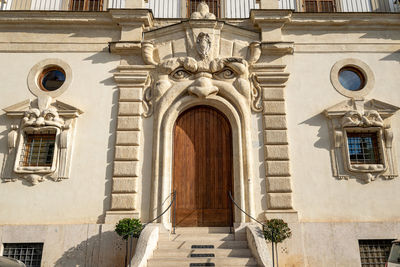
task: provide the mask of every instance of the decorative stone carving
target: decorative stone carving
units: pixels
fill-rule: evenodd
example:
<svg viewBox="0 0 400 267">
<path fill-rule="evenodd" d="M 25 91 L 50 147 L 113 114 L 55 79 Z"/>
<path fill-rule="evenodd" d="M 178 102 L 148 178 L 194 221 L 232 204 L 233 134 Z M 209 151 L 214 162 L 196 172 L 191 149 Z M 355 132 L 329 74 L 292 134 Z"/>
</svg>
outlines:
<svg viewBox="0 0 400 267">
<path fill-rule="evenodd" d="M 221 39 L 222 23 L 215 21 L 190 20 L 167 28 L 161 28 L 145 33 L 145 40 L 142 44 L 142 55 L 145 62 L 155 67 L 149 74 L 146 87 L 143 94 L 144 117 L 153 116 L 153 160 L 151 217 L 155 217 L 165 208 L 162 203 L 170 195 L 172 147 L 171 143 L 174 124 L 178 115 L 186 109 L 196 105 L 208 105 L 218 109 L 225 114 L 231 123 L 233 135 L 234 162 L 234 174 L 235 198 L 250 214 L 254 215 L 253 187 L 252 183 L 253 173 L 251 161 L 253 156 L 250 131 L 251 125 L 251 112 L 261 112 L 263 108 L 261 103 L 262 91 L 255 73 L 251 73 L 251 67 L 248 62 L 256 63 L 261 54 L 260 44 L 254 41 L 259 36 L 250 31 L 234 29 L 236 34 L 241 34 L 240 46 L 236 49 L 229 51 L 221 46 Z M 200 14 L 193 13 L 192 19 L 207 15 L 208 9 L 203 8 Z M 243 215 L 237 214 L 236 222 L 242 222 L 246 220 Z M 185 33 L 176 40 L 170 32 Z M 160 220 L 167 222 L 169 217 L 164 215 Z M 227 26 L 225 31 L 234 31 L 231 27 Z M 206 5 L 201 2 L 200 7 Z M 228 39 L 222 42 L 230 42 Z"/>
<path fill-rule="evenodd" d="M 199 3 L 197 7 L 197 11 L 193 13 L 192 12 L 191 19 L 202 19 L 215 20 L 216 18 L 214 14 L 209 12 L 209 6 L 203 1 Z"/>
<path fill-rule="evenodd" d="M 9 153 L 7 157 L 6 165 L 2 173 L 2 178 L 6 181 L 14 181 L 18 178 L 24 179 L 34 185 L 47 179 L 57 181 L 69 178 L 69 165 L 72 147 L 71 140 L 73 133 L 72 129 L 75 123 L 75 119 L 83 112 L 78 109 L 59 101 L 52 102 L 52 98 L 48 96 L 43 96 L 32 103 L 28 100 L 4 109 L 8 117 L 20 120 L 19 126 L 12 124 L 8 137 L 8 141 Z M 45 132 L 50 132 L 55 134 L 55 143 L 52 164 L 49 166 L 27 166 L 21 165 L 21 154 L 26 141 L 26 134 L 40 134 Z"/>
<path fill-rule="evenodd" d="M 332 143 L 331 154 L 333 175 L 339 179 L 343 179 L 356 178 L 363 182 L 367 183 L 374 180 L 378 177 L 385 179 L 391 179 L 398 176 L 397 166 L 392 148 L 392 144 L 393 134 L 391 130 L 390 118 L 399 108 L 389 104 L 376 100 L 357 100 L 351 99 L 342 102 L 324 111 L 325 115 L 330 119 L 329 124 L 332 137 Z M 348 138 L 348 133 L 355 133 L 359 134 L 368 133 L 372 133 L 376 135 L 378 152 L 380 156 L 380 162 L 372 164 L 360 163 L 351 163 L 350 156 Z"/>
<path fill-rule="evenodd" d="M 202 59 L 204 59 L 208 57 L 210 51 L 211 45 L 211 40 L 210 36 L 206 33 L 201 32 L 197 37 L 196 42 L 196 48 Z"/>
</svg>

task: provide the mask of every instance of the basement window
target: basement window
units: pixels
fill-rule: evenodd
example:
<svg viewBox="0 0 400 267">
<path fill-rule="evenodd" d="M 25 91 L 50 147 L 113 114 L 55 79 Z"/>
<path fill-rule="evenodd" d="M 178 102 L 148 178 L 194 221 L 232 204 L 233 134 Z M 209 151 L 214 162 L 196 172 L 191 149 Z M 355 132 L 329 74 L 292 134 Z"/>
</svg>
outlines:
<svg viewBox="0 0 400 267">
<path fill-rule="evenodd" d="M 361 261 L 361 267 L 370 267 L 372 266 L 377 267 L 385 267 L 386 262 L 387 262 L 392 244 L 393 239 L 374 239 L 370 240 L 359 240 L 359 246 Z"/>
<path fill-rule="evenodd" d="M 41 263 L 43 248 L 43 243 L 4 243 L 4 247 L 3 256 L 19 260 L 25 263 L 26 267 L 40 267 Z"/>
</svg>

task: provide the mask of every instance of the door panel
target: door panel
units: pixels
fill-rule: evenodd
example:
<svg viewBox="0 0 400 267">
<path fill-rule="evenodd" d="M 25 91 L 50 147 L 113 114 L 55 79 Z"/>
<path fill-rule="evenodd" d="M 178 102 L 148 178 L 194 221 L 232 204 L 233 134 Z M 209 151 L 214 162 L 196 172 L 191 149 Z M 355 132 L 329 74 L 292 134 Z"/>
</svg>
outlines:
<svg viewBox="0 0 400 267">
<path fill-rule="evenodd" d="M 174 131 L 174 147 L 173 186 L 177 193 L 176 206 L 177 226 L 229 226 L 232 221 L 232 211 L 231 204 L 227 192 L 232 190 L 232 136 L 229 122 L 223 114 L 212 108 L 204 106 L 197 106 L 186 111 L 177 119 Z"/>
</svg>

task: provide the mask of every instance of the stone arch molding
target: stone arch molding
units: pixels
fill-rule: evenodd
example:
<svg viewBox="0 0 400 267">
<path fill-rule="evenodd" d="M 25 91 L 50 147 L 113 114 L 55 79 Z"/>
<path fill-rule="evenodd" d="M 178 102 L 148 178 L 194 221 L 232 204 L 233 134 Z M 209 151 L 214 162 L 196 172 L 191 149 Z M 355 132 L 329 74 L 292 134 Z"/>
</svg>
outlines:
<svg viewBox="0 0 400 267">
<path fill-rule="evenodd" d="M 255 75 L 250 73 L 250 66 L 257 61 L 261 53 L 259 43 L 251 41 L 258 38 L 251 32 L 241 30 L 242 34 L 237 42 L 224 39 L 224 34 L 221 30 L 224 23 L 214 21 L 199 21 L 192 20 L 180 24 L 145 33 L 145 40 L 142 44 L 142 56 L 146 64 L 155 66 L 154 70 L 150 71 L 143 98 L 144 110 L 143 117 L 153 116 L 154 121 L 152 181 L 150 216 L 154 218 L 168 205 L 168 199 L 172 190 L 172 163 L 173 127 L 178 116 L 188 108 L 198 105 L 208 105 L 218 109 L 226 115 L 230 122 L 233 133 L 234 185 L 234 199 L 254 217 L 253 184 L 252 180 L 254 176 L 251 162 L 253 161 L 251 149 L 251 112 L 262 112 L 261 97 L 261 89 Z M 245 222 L 246 218 L 240 214 L 235 214 L 235 223 Z M 162 216 L 161 221 L 168 227 L 171 216 Z M 229 42 L 231 49 L 226 48 Z"/>
</svg>

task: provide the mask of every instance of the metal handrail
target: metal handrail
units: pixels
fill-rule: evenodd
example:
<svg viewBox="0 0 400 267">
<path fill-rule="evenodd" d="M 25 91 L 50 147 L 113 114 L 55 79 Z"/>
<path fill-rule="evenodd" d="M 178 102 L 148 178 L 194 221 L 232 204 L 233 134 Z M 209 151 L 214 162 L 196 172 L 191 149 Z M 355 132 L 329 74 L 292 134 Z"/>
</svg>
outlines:
<svg viewBox="0 0 400 267">
<path fill-rule="evenodd" d="M 234 200 L 230 191 L 228 192 L 229 194 L 229 196 L 231 200 L 238 209 L 250 218 L 256 222 L 262 225 L 262 226 L 264 230 L 265 225 L 264 224 L 253 217 L 241 208 L 239 206 Z"/>
<path fill-rule="evenodd" d="M 262 227 L 263 232 L 264 230 L 265 224 L 259 221 L 253 217 L 241 208 L 240 207 L 234 200 L 230 191 L 228 191 L 229 195 L 230 198 L 234 205 L 242 212 L 250 218 L 261 225 Z M 274 259 L 274 241 L 272 244 L 272 255 L 273 266 L 275 266 Z M 278 255 L 276 252 L 277 262 L 277 267 L 279 267 L 278 264 Z M 275 245 L 275 250 L 277 250 L 276 246 L 276 242 Z"/>
<path fill-rule="evenodd" d="M 175 191 L 171 193 L 172 197 L 172 199 L 168 207 L 159 215 L 155 218 L 144 224 L 143 223 L 143 228 L 147 226 L 149 224 L 155 221 L 161 217 L 169 210 L 173 203 L 175 203 L 176 197 L 176 190 L 173 190 Z M 175 218 L 173 218 L 173 226 L 174 228 L 173 233 L 175 233 Z M 124 236 L 124 237 L 132 235 L 134 231 L 132 231 L 130 232 Z"/>
<path fill-rule="evenodd" d="M 172 199 L 168 207 L 159 215 L 155 218 L 144 224 L 143 225 L 142 229 L 143 229 L 149 224 L 155 221 L 161 217 L 171 208 L 172 204 L 175 204 L 174 206 L 173 225 L 173 232 L 171 233 L 175 234 L 176 222 L 175 217 L 176 203 L 176 190 L 175 190 L 170 194 L 172 195 Z M 129 254 L 129 262 L 128 266 L 131 267 L 131 261 L 133 254 L 133 232 L 135 231 L 132 231 L 127 234 L 123 237 L 131 236 Z M 127 251 L 128 249 L 128 242 L 127 244 Z"/>
</svg>

